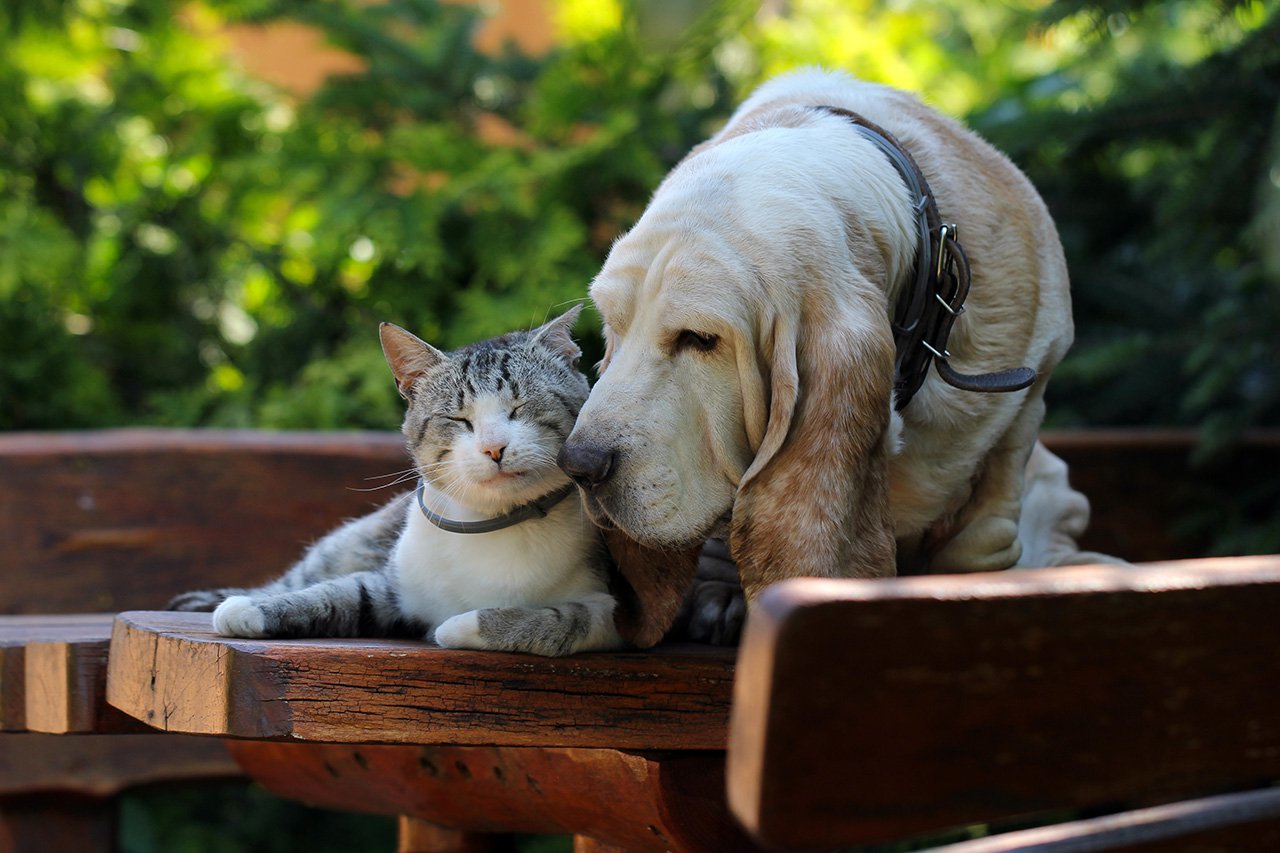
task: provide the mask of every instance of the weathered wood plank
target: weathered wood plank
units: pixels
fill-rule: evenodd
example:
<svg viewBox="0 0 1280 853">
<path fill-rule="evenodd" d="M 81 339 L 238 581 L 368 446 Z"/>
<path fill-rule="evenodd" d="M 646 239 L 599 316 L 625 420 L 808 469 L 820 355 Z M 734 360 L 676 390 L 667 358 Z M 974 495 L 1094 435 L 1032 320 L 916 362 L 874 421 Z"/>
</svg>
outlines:
<svg viewBox="0 0 1280 853">
<path fill-rule="evenodd" d="M 179 735 L 55 735 L 35 733 L 0 734 L 0 796 L 26 795 L 46 792 L 101 797 L 113 795 L 128 787 L 177 779 L 232 778 L 244 775 L 221 740 Z"/>
<path fill-rule="evenodd" d="M 332 434 L 162 430 L 146 429 L 75 433 L 0 434 L 0 577 L 0 613 L 61 613 L 89 609 L 104 611 L 163 606 L 172 596 L 198 586 L 231 586 L 258 583 L 280 572 L 297 558 L 304 546 L 344 518 L 362 514 L 392 495 L 391 491 L 362 491 L 391 481 L 367 479 L 407 468 L 401 437 L 387 433 Z"/>
<path fill-rule="evenodd" d="M 400 437 L 394 434 L 134 429 L 92 432 L 0 434 L 0 571 L 8 580 L 0 590 L 0 612 L 26 613 L 155 608 L 194 585 L 239 585 L 260 582 L 290 564 L 306 544 L 344 518 L 366 512 L 390 493 L 357 491 L 389 482 L 367 479 L 407 468 Z M 1195 432 L 1110 431 L 1046 433 L 1045 442 L 1070 463 L 1072 482 L 1090 497 L 1095 511 L 1085 546 L 1136 561 L 1201 556 L 1207 533 L 1178 537 L 1170 524 L 1214 494 L 1236 491 L 1260 470 L 1280 465 L 1280 432 L 1246 434 L 1240 449 L 1204 467 L 1191 464 Z"/>
<path fill-rule="evenodd" d="M 735 650 L 686 645 L 663 647 L 649 653 L 586 654 L 556 659 L 514 654 L 444 650 L 422 642 L 379 640 L 246 641 L 213 635 L 208 614 L 130 612 L 118 615 L 110 648 L 108 702 L 138 719 L 168 731 L 311 741 L 602 747 L 629 749 L 718 749 L 724 747 Z"/>
<path fill-rule="evenodd" d="M 82 647 L 89 658 L 96 646 L 105 655 L 105 644 L 110 636 L 113 616 L 109 614 L 72 614 L 37 616 L 0 616 L 0 731 L 24 731 L 29 728 L 28 709 L 29 676 L 33 644 L 55 642 Z M 105 676 L 105 660 L 100 670 Z M 62 698 L 64 706 L 71 696 Z M 77 696 L 75 702 L 87 697 Z"/>
<path fill-rule="evenodd" d="M 1019 571 L 982 575 L 858 581 L 799 580 L 767 590 L 747 627 L 734 701 L 728 780 L 733 811 L 760 837 L 779 846 L 815 846 L 874 841 L 1058 808 L 1166 801 L 1280 778 L 1280 585 L 1280 556 L 1138 566 Z"/>
<path fill-rule="evenodd" d="M 29 643 L 26 648 L 25 697 L 26 726 L 29 731 L 56 734 L 82 733 L 89 734 L 145 733 L 150 728 L 107 704 L 105 697 L 109 640 L 109 626 L 101 637 L 92 639 L 61 639 Z"/>
<path fill-rule="evenodd" d="M 379 813 L 412 815 L 439 825 L 474 832 L 501 831 L 546 834 L 576 834 L 627 850 L 725 853 L 756 848 L 731 818 L 724 797 L 722 752 L 654 753 L 599 749 L 547 749 L 435 746 L 356 746 L 236 741 L 229 746 L 246 771 L 275 794 L 324 806 Z"/>
</svg>

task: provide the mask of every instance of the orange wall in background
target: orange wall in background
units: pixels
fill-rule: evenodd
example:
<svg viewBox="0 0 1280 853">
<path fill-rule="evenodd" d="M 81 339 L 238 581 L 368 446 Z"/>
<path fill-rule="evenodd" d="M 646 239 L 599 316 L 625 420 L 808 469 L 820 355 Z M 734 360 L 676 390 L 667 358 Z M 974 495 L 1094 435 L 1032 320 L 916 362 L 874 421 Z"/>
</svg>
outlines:
<svg viewBox="0 0 1280 853">
<path fill-rule="evenodd" d="M 274 23 L 266 25 L 238 24 L 227 29 L 232 53 L 250 74 L 303 97 L 314 91 L 330 75 L 359 71 L 363 66 L 360 58 L 325 43 L 322 33 L 311 27 L 296 23 Z M 494 13 L 481 19 L 474 37 L 475 47 L 487 53 L 498 53 L 507 41 L 514 42 L 523 52 L 534 55 L 545 53 L 555 42 L 552 0 L 479 0 L 487 8 L 494 8 Z"/>
</svg>

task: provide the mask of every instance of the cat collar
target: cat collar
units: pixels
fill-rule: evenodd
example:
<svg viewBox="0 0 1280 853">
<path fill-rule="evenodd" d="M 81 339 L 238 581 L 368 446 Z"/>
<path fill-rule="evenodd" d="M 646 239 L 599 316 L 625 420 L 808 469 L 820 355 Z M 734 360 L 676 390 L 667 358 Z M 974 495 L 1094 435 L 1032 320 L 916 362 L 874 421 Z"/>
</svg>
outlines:
<svg viewBox="0 0 1280 853">
<path fill-rule="evenodd" d="M 425 482 L 421 480 L 416 490 L 417 501 L 423 515 L 432 523 L 441 529 L 452 533 L 471 534 L 492 532 L 513 526 L 529 519 L 546 517 L 550 509 L 566 498 L 576 487 L 570 483 L 548 494 L 516 508 L 505 514 L 492 518 L 476 521 L 461 521 L 449 519 L 429 509 L 425 502 Z"/>
</svg>

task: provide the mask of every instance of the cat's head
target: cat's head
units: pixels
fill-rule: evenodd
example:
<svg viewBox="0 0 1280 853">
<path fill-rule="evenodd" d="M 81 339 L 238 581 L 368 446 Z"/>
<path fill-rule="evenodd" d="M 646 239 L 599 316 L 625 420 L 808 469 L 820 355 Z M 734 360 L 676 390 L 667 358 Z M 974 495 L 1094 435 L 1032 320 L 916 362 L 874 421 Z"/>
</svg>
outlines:
<svg viewBox="0 0 1280 853">
<path fill-rule="evenodd" d="M 403 428 L 411 454 L 425 480 L 455 500 L 479 513 L 502 513 L 570 482 L 555 460 L 589 392 L 587 378 L 576 368 L 581 351 L 571 338 L 571 328 L 581 310 L 580 305 L 535 330 L 509 333 L 446 354 L 392 323 L 380 325 L 381 343 L 400 393 L 408 402 Z"/>
</svg>

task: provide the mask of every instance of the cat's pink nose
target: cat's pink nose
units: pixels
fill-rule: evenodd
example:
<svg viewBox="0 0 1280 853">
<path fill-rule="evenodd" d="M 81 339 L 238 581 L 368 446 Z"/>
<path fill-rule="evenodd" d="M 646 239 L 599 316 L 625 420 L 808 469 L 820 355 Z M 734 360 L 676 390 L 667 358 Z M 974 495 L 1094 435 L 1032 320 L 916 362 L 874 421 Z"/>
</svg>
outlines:
<svg viewBox="0 0 1280 853">
<path fill-rule="evenodd" d="M 491 443 L 481 447 L 481 452 L 496 462 L 501 462 L 504 452 L 506 448 L 506 444 Z"/>
</svg>

